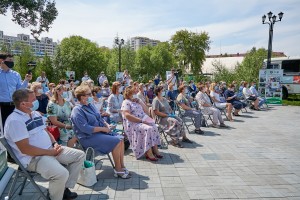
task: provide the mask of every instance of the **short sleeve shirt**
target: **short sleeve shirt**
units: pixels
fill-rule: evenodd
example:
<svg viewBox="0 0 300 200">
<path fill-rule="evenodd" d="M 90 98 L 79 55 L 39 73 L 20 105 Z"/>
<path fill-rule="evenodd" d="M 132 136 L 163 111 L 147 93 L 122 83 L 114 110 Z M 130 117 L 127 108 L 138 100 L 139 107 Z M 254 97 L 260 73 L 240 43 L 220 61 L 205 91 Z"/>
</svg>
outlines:
<svg viewBox="0 0 300 200">
<path fill-rule="evenodd" d="M 167 100 L 164 98 L 161 100 L 156 97 L 156 99 L 155 97 L 152 103 L 152 106 L 153 110 L 159 110 L 157 111 L 162 112 L 166 114 L 167 114 L 171 113 L 171 109 L 169 105 Z"/>
<path fill-rule="evenodd" d="M 228 90 L 226 90 L 224 94 L 226 100 L 229 96 L 230 97 L 234 96 L 234 91 Z M 231 103 L 235 101 L 235 98 L 234 98 L 230 100 L 227 100 L 228 103 Z"/>
<path fill-rule="evenodd" d="M 16 109 L 15 109 L 11 115 L 7 118 L 4 129 L 4 135 L 12 149 L 23 166 L 27 167 L 33 157 L 22 153 L 19 149 L 15 143 L 24 139 L 28 138 L 30 145 L 38 147 L 44 149 L 48 149 L 52 146 L 50 137 L 46 131 L 45 132 L 46 125 L 45 125 L 41 115 L 36 111 L 32 111 L 31 118 L 28 114 Z"/>
</svg>

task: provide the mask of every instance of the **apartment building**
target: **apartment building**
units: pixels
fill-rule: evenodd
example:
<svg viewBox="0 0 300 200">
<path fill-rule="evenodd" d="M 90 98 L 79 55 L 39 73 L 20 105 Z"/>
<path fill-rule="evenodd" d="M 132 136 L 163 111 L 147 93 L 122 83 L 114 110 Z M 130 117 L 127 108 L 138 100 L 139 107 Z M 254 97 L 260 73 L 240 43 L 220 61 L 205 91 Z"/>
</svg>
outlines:
<svg viewBox="0 0 300 200">
<path fill-rule="evenodd" d="M 137 50 L 143 46 L 149 45 L 154 46 L 155 46 L 161 41 L 157 40 L 150 39 L 146 37 L 133 37 L 130 42 L 131 44 L 131 48 L 136 51 Z"/>
<path fill-rule="evenodd" d="M 14 49 L 14 44 L 17 42 L 21 42 L 31 46 L 33 51 L 36 56 L 43 56 L 46 54 L 49 56 L 53 56 L 57 44 L 55 41 L 54 43 L 52 38 L 44 37 L 39 40 L 41 41 L 37 41 L 34 39 L 30 39 L 30 35 L 22 34 L 17 34 L 17 36 L 12 36 L 4 35 L 4 32 L 0 30 L 0 45 L 3 45 L 10 49 L 12 53 L 17 55 L 21 53 L 19 49 Z"/>
</svg>

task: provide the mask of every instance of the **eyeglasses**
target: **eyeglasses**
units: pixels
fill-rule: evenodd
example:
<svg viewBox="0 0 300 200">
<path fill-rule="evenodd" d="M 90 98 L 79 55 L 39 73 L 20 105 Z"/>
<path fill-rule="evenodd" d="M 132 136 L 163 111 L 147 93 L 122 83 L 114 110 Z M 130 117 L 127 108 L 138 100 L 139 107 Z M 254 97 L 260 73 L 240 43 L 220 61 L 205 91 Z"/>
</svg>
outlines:
<svg viewBox="0 0 300 200">
<path fill-rule="evenodd" d="M 87 93 L 89 94 L 85 94 L 84 96 L 91 96 L 93 94 L 91 93 Z"/>
</svg>

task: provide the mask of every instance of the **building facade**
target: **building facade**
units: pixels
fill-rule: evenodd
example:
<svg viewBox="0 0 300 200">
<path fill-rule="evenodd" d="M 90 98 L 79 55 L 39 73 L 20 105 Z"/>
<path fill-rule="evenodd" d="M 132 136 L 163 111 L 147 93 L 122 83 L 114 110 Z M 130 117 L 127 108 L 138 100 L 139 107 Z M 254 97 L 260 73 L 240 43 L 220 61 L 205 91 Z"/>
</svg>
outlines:
<svg viewBox="0 0 300 200">
<path fill-rule="evenodd" d="M 144 46 L 150 45 L 151 46 L 155 46 L 161 41 L 157 40 L 150 39 L 146 37 L 133 37 L 130 42 L 132 50 L 136 50 L 135 51 Z"/>
<path fill-rule="evenodd" d="M 45 37 L 40 39 L 42 40 L 38 41 L 34 40 L 36 39 L 32 39 L 31 40 L 30 35 L 23 34 L 19 34 L 16 36 L 12 36 L 4 35 L 4 32 L 0 30 L 0 46 L 4 46 L 8 48 L 12 53 L 17 55 L 21 53 L 19 49 L 14 49 L 14 44 L 17 42 L 21 42 L 28 45 L 32 47 L 32 49 L 33 53 L 37 56 L 43 56 L 46 54 L 49 56 L 53 56 L 57 43 L 52 41 L 54 40 L 51 38 Z"/>
</svg>

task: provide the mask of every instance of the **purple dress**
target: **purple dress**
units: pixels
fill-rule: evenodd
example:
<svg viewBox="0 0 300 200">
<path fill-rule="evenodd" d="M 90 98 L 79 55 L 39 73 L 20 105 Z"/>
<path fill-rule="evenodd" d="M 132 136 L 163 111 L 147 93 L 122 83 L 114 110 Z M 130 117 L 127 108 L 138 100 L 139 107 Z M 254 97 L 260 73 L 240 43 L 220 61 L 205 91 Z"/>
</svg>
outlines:
<svg viewBox="0 0 300 200">
<path fill-rule="evenodd" d="M 160 144 L 160 136 L 157 128 L 155 124 L 153 125 L 149 125 L 142 123 L 137 123 L 128 121 L 123 115 L 123 124 L 125 132 L 125 133 L 128 137 L 132 149 L 137 159 L 144 155 L 146 151 L 147 151 L 152 147 Z M 143 111 L 143 110 L 142 106 L 138 103 L 136 103 L 126 99 L 126 100 L 123 101 L 121 109 L 122 111 L 126 110 L 130 112 L 132 115 L 141 119 L 147 114 Z"/>
</svg>

